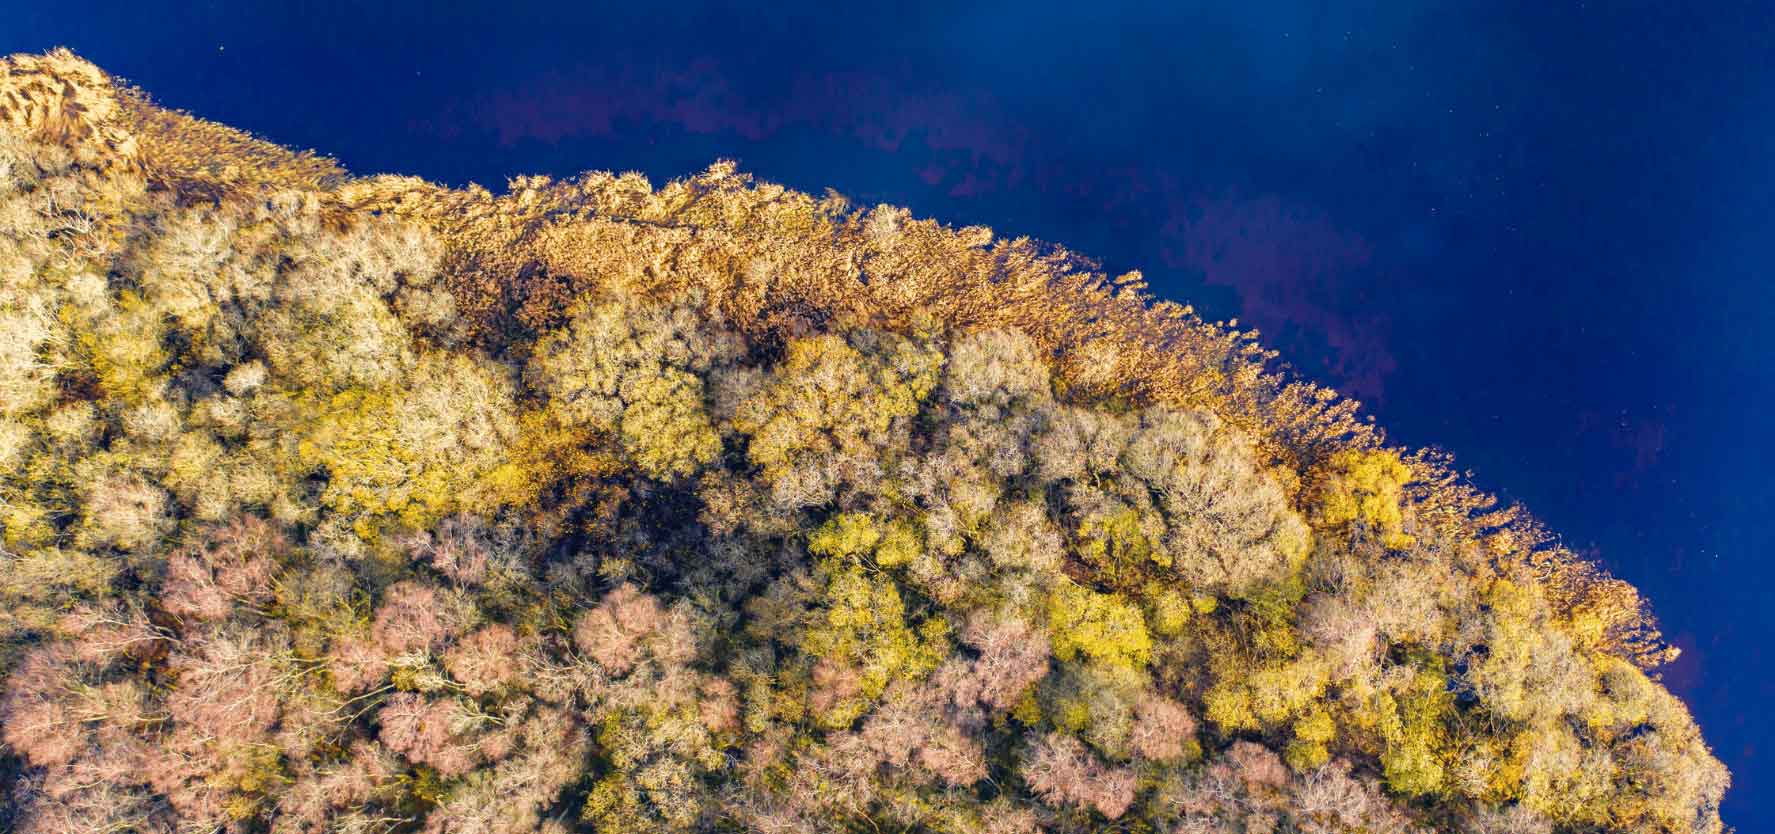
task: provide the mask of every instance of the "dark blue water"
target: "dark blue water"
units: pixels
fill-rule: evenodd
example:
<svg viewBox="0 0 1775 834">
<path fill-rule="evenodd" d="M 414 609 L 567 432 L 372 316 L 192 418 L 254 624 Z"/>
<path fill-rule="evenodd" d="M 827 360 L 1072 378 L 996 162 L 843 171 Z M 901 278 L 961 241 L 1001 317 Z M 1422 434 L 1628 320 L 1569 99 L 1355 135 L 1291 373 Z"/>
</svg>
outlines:
<svg viewBox="0 0 1775 834">
<path fill-rule="evenodd" d="M 1488 487 L 1521 501 L 1648 594 L 1685 657 L 1665 672 L 1736 776 L 1724 816 L 1745 831 L 1775 830 L 1775 789 L 1771 607 L 1765 605 L 1775 534 L 1772 341 L 1775 289 L 1775 5 L 1752 3 L 1377 3 L 1243 2 L 1234 10 L 1178 10 L 1179 3 L 1021 3 L 878 3 L 833 13 L 823 4 L 709 4 L 531 7 L 472 13 L 435 2 L 245 10 L 235 2 L 174 10 L 70 3 L 13 4 L 0 31 L 0 52 L 69 46 L 176 107 L 338 157 L 349 169 L 500 186 L 509 174 L 638 169 L 658 182 L 730 156 L 761 177 L 816 192 L 830 185 L 861 203 L 890 202 L 951 221 L 1064 242 L 1118 270 L 1142 268 L 1158 293 L 1261 328 L 1306 374 L 1362 398 L 1399 441 L 1448 447 Z"/>
</svg>

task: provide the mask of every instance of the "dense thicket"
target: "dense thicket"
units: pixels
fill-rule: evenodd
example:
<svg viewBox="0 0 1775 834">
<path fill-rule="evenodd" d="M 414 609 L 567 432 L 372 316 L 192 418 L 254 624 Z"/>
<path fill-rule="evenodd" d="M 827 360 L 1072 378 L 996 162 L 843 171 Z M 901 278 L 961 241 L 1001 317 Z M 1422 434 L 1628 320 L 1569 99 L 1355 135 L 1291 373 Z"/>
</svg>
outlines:
<svg viewBox="0 0 1775 834">
<path fill-rule="evenodd" d="M 656 191 L 637 175 L 515 180 L 505 196 L 396 178 L 348 179 L 328 162 L 152 106 L 78 58 L 59 52 L 0 64 L 0 736 L 12 785 L 0 823 L 22 832 L 938 831 L 943 832 L 1716 832 L 1725 777 L 1684 708 L 1645 671 L 1670 656 L 1633 590 L 1556 546 L 1521 512 L 1495 507 L 1430 453 L 1401 454 L 1336 394 L 1288 379 L 1250 334 L 1208 324 L 1067 252 L 756 184 L 724 165 Z"/>
</svg>

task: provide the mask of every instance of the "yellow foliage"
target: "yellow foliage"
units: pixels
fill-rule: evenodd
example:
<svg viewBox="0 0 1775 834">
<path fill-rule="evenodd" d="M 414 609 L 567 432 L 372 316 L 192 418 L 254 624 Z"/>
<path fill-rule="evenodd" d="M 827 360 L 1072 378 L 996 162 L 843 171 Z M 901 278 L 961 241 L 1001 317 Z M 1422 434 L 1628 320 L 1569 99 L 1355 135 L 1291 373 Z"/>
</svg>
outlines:
<svg viewBox="0 0 1775 834">
<path fill-rule="evenodd" d="M 391 518 L 419 530 L 460 509 L 491 509 L 474 503 L 477 497 L 492 502 L 528 492 L 510 469 L 500 469 L 507 461 L 507 446 L 517 432 L 511 388 L 493 372 L 463 356 L 426 360 L 405 389 L 389 392 L 349 389 L 318 402 L 301 403 L 309 416 L 293 452 L 298 465 L 324 471 L 329 479 L 321 500 L 335 512 L 357 519 L 359 536 L 373 535 L 375 518 Z"/>
<path fill-rule="evenodd" d="M 666 479 L 691 475 L 701 466 L 715 459 L 721 450 L 721 442 L 703 407 L 703 383 L 698 377 L 676 369 L 663 369 L 657 376 L 623 387 L 627 401 L 621 423 L 620 433 L 625 449 L 629 450 L 640 470 L 654 477 Z"/>
<path fill-rule="evenodd" d="M 1254 729 L 1281 726 L 1318 703 L 1329 682 L 1329 671 L 1322 659 L 1310 653 L 1292 660 L 1259 662 L 1254 658 L 1241 656 L 1237 650 L 1223 648 L 1211 659 L 1214 670 L 1212 685 L 1204 695 L 1205 715 L 1226 731 Z"/>
<path fill-rule="evenodd" d="M 1310 771 L 1326 763 L 1330 755 L 1327 746 L 1335 737 L 1335 725 L 1328 711 L 1320 708 L 1308 711 L 1295 721 L 1293 736 L 1285 751 L 1285 758 L 1290 766 L 1300 772 Z"/>
<path fill-rule="evenodd" d="M 831 711 L 817 717 L 827 726 L 843 726 L 853 721 L 893 680 L 920 678 L 936 667 L 950 651 L 947 623 L 940 617 L 927 618 L 915 628 L 907 623 L 905 608 L 896 583 L 883 575 L 866 573 L 860 565 L 827 562 L 830 578 L 823 599 L 823 616 L 808 627 L 802 638 L 802 650 L 811 656 L 830 659 L 860 669 L 860 686 L 856 697 L 842 699 Z"/>
<path fill-rule="evenodd" d="M 1061 660 L 1071 660 L 1081 656 L 1098 662 L 1129 667 L 1144 667 L 1151 659 L 1152 643 L 1139 609 L 1116 596 L 1093 591 L 1066 580 L 1060 580 L 1049 593 L 1047 610 L 1054 654 Z"/>
<path fill-rule="evenodd" d="M 1148 598 L 1148 616 L 1154 633 L 1162 637 L 1173 638 L 1180 636 L 1186 629 L 1194 612 L 1194 607 L 1189 599 L 1174 588 L 1161 588 L 1155 593 L 1149 587 Z"/>
<path fill-rule="evenodd" d="M 1026 726 L 1036 726 L 1042 719 L 1043 715 L 1040 703 L 1035 694 L 1035 688 L 1031 686 L 1016 703 L 1011 712 L 1012 717 Z"/>
<path fill-rule="evenodd" d="M 64 309 L 63 320 L 74 333 L 80 351 L 103 393 L 125 404 L 136 404 L 151 396 L 164 381 L 160 375 L 169 359 L 162 349 L 160 341 L 163 330 L 157 313 L 133 292 L 123 292 L 117 297 L 115 314 Z"/>
<path fill-rule="evenodd" d="M 858 556 L 872 551 L 881 540 L 881 532 L 872 518 L 863 513 L 843 513 L 834 517 L 808 536 L 808 549 L 817 554 L 841 557 Z"/>
<path fill-rule="evenodd" d="M 1413 478 L 1411 473 L 1395 452 L 1380 450 L 1361 452 L 1352 450 L 1338 453 L 1332 457 L 1319 489 L 1317 507 L 1321 522 L 1331 527 L 1358 521 L 1379 533 L 1382 543 L 1391 548 L 1402 549 L 1410 546 L 1415 540 L 1403 531 L 1403 486 Z"/>
<path fill-rule="evenodd" d="M 1149 569 L 1149 565 L 1168 568 L 1172 561 L 1168 553 L 1156 551 L 1141 529 L 1140 514 L 1132 508 L 1123 508 L 1106 516 L 1088 519 L 1080 525 L 1078 555 L 1094 568 L 1102 581 L 1119 585 L 1138 579 Z"/>
<path fill-rule="evenodd" d="M 1251 692 L 1246 686 L 1230 685 L 1216 685 L 1203 694 L 1204 716 L 1226 732 L 1259 729 L 1259 723 L 1253 707 Z"/>
<path fill-rule="evenodd" d="M 1251 691 L 1253 711 L 1260 720 L 1268 724 L 1283 723 L 1317 700 L 1329 680 L 1323 663 L 1315 656 L 1307 655 L 1286 664 L 1261 667 L 1248 677 L 1247 684 Z"/>
<path fill-rule="evenodd" d="M 1403 691 L 1396 694 L 1382 694 L 1378 707 L 1381 715 L 1380 730 L 1385 743 L 1380 759 L 1387 784 L 1393 791 L 1409 796 L 1437 793 L 1443 789 L 1446 771 L 1443 753 L 1447 748 L 1446 723 L 1453 710 L 1452 697 L 1448 691 L 1446 677 L 1425 668 L 1412 676 Z"/>
<path fill-rule="evenodd" d="M 563 425 L 584 426 L 613 434 L 637 467 L 651 477 L 669 480 L 688 476 L 720 455 L 722 443 L 707 411 L 704 375 L 733 348 L 714 326 L 689 308 L 641 305 L 618 300 L 575 305 L 566 326 L 541 338 L 528 372 L 533 385 L 549 396 L 551 409 Z"/>
<path fill-rule="evenodd" d="M 910 563 L 922 553 L 922 543 L 916 527 L 905 520 L 893 519 L 884 523 L 865 513 L 841 513 L 831 518 L 808 536 L 808 549 L 815 554 L 853 559 L 873 554 L 875 564 L 884 567 L 899 567 Z"/>
<path fill-rule="evenodd" d="M 0 529 L 4 530 L 3 543 L 10 548 L 28 548 L 45 546 L 54 540 L 57 532 L 48 509 L 35 502 L 16 498 L 0 502 Z"/>
<path fill-rule="evenodd" d="M 878 565 L 889 568 L 903 566 L 909 564 L 923 554 L 923 543 L 917 527 L 911 523 L 901 519 L 892 519 L 888 524 L 875 551 L 875 560 Z"/>
<path fill-rule="evenodd" d="M 867 353 L 831 334 L 790 341 L 785 358 L 766 387 L 740 404 L 732 420 L 735 429 L 750 436 L 748 450 L 751 461 L 764 468 L 766 479 L 782 486 L 792 482 L 798 468 L 813 467 L 838 459 L 859 458 L 873 465 L 896 444 L 892 432 L 897 422 L 914 416 L 936 383 L 942 354 L 902 339 L 888 339 Z"/>
</svg>

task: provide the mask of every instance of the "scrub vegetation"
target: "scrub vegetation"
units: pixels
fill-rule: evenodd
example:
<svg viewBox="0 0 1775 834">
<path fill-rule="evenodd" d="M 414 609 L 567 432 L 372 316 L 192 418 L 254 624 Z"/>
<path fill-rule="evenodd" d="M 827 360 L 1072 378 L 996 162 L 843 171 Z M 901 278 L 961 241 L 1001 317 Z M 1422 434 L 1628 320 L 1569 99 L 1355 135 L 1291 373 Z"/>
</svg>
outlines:
<svg viewBox="0 0 1775 834">
<path fill-rule="evenodd" d="M 1108 276 L 1074 252 L 757 183 L 725 163 L 659 188 L 637 174 L 515 178 L 503 195 L 390 176 L 351 178 L 331 162 L 162 108 L 73 55 L 61 51 L 0 62 L 0 770 L 7 783 L 0 829 L 46 832 L 1039 832 L 1715 832 L 1727 774 L 1653 670 L 1672 656 L 1635 590 L 1564 549 L 1526 514 L 1473 489 L 1438 453 L 1397 448 L 1336 393 L 1293 378 L 1251 334 L 1145 296 L 1139 274 Z"/>
</svg>

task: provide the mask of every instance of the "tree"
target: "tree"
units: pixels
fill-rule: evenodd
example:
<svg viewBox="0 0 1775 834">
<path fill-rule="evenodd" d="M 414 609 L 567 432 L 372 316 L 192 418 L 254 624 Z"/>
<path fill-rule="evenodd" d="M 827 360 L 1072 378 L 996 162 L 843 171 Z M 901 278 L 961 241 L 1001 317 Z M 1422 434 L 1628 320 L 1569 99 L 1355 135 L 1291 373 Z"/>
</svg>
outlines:
<svg viewBox="0 0 1775 834">
<path fill-rule="evenodd" d="M 1050 734 L 1033 740 L 1021 772 L 1031 790 L 1051 804 L 1069 804 L 1087 806 L 1110 820 L 1120 818 L 1133 805 L 1137 778 L 1131 770 L 1106 767 L 1093 757 L 1076 739 L 1061 734 Z"/>
</svg>

